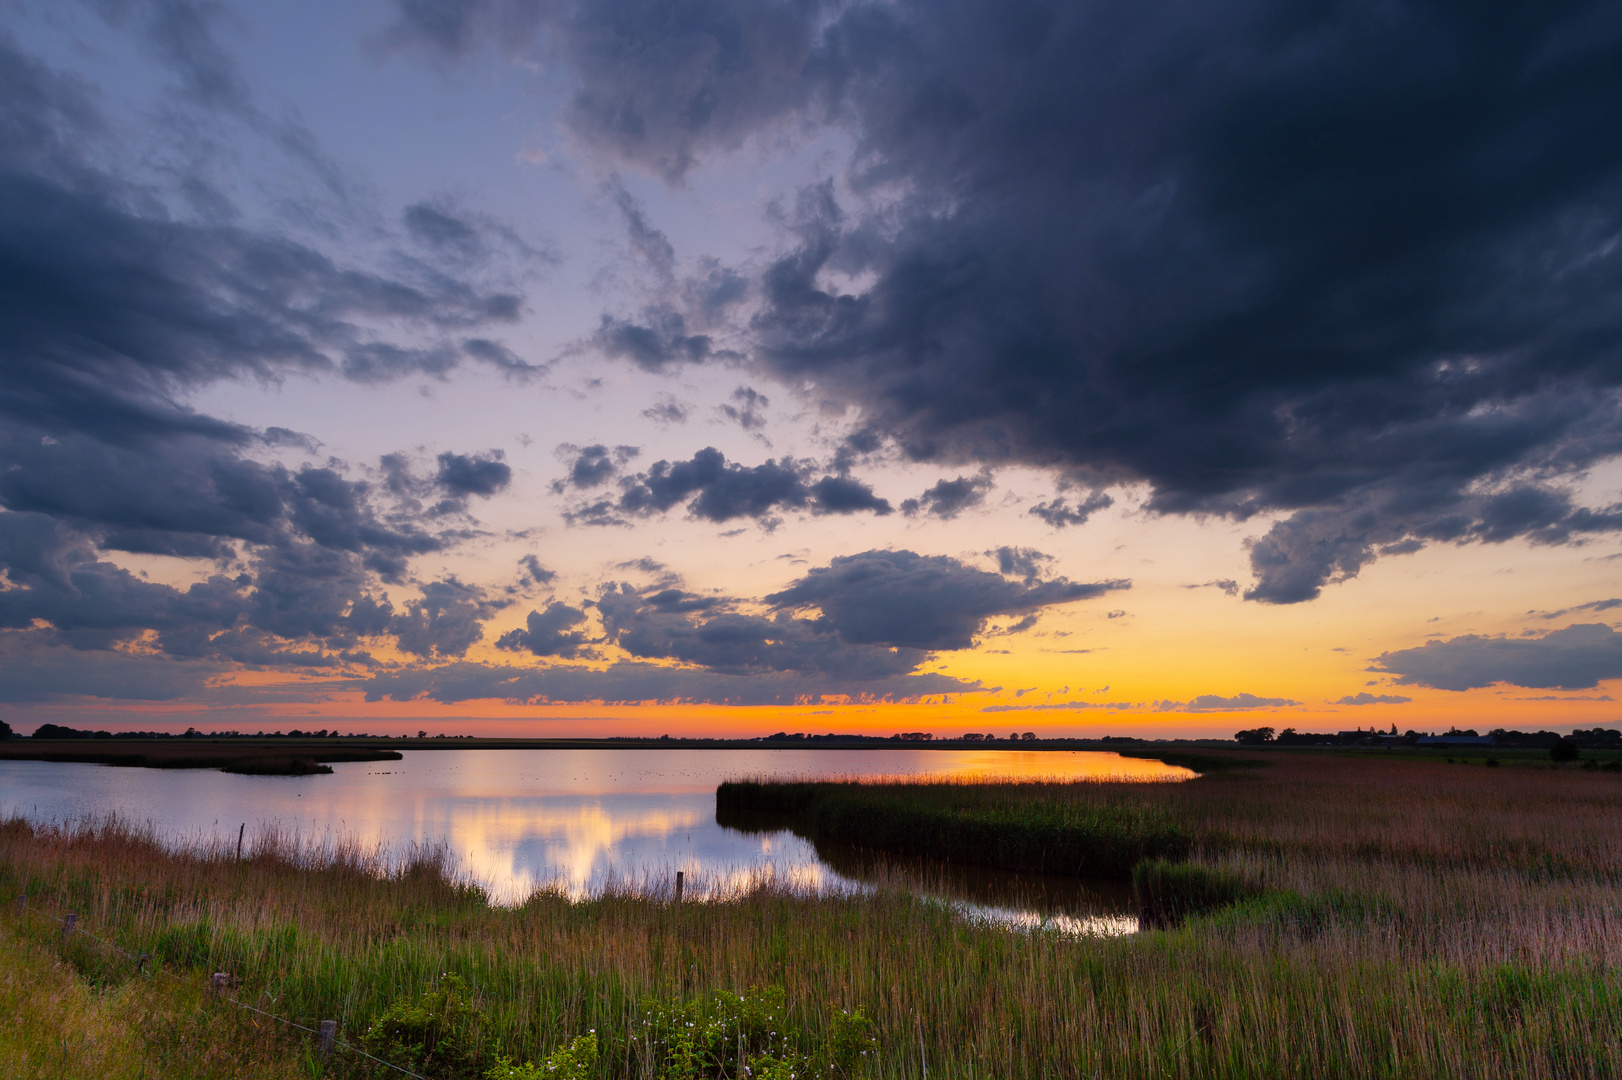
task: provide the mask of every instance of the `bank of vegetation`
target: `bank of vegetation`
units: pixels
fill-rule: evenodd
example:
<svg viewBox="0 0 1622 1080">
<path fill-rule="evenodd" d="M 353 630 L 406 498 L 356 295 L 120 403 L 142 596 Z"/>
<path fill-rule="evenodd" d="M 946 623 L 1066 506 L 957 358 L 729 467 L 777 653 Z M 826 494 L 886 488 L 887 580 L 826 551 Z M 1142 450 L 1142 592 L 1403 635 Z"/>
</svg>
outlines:
<svg viewBox="0 0 1622 1080">
<path fill-rule="evenodd" d="M 180 1077 L 366 1075 L 365 1060 L 341 1050 L 322 1063 L 311 1036 L 222 1003 L 206 989 L 210 972 L 232 971 L 237 999 L 312 1027 L 335 1018 L 342 1041 L 410 1059 L 425 1076 L 740 1076 L 742 1071 L 883 1077 L 1561 1077 L 1622 1075 L 1622 780 L 1577 766 L 1474 765 L 1283 754 L 1268 768 L 1214 773 L 1184 784 L 1031 784 L 1023 793 L 982 793 L 1009 820 L 1170 824 L 1188 849 L 1137 866 L 1169 898 L 1231 886 L 1204 914 L 1167 909 L 1169 927 L 1111 939 L 1006 930 L 899 891 L 815 896 L 765 877 L 708 883 L 713 900 L 677 904 L 662 884 L 579 901 L 545 889 L 515 908 L 497 908 L 438 851 L 396 865 L 352 846 L 302 847 L 266 834 L 237 862 L 232 845 L 173 853 L 136 828 L 108 822 L 48 828 L 13 820 L 0 829 L 0 1076 Z M 47 919 L 72 910 L 83 927 L 152 958 L 143 975 L 127 960 Z M 929 792 L 913 805 L 946 805 L 962 796 Z M 29 912 L 9 900 L 26 888 Z"/>
</svg>

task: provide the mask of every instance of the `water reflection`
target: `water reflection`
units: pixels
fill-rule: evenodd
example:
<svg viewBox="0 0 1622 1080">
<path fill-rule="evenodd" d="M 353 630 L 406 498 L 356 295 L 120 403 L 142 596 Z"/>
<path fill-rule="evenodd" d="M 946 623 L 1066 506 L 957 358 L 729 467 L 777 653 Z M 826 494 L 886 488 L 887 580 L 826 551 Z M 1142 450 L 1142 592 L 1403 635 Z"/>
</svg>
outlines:
<svg viewBox="0 0 1622 1080">
<path fill-rule="evenodd" d="M 110 812 L 151 825 L 176 842 L 235 838 L 237 827 L 295 833 L 314 843 L 350 837 L 400 853 L 413 843 L 446 843 L 498 902 L 518 902 L 538 887 L 560 887 L 577 897 L 614 885 L 656 886 L 683 869 L 701 894 L 749 882 L 762 874 L 804 888 L 865 888 L 893 883 L 927 891 L 1010 921 L 1085 920 L 1124 910 L 1095 886 L 1068 895 L 1057 881 L 977 879 L 972 871 L 878 863 L 817 847 L 785 828 L 731 829 L 715 821 L 714 789 L 722 780 L 746 777 L 957 777 L 1179 779 L 1193 775 L 1184 769 L 1108 753 L 968 750 L 631 750 L 407 751 L 402 762 L 337 764 L 328 777 L 239 776 L 210 771 L 178 772 L 45 762 L 0 762 L 0 810 L 46 821 Z"/>
<path fill-rule="evenodd" d="M 1138 926 L 1130 883 L 1062 875 L 1012 871 L 883 853 L 821 837 L 796 837 L 811 844 L 819 862 L 830 872 L 824 887 L 850 886 L 860 889 L 900 890 L 945 901 L 968 916 L 1029 928 L 1045 926 L 1073 933 L 1111 935 L 1133 932 Z M 772 836 L 793 835 L 793 820 L 785 815 L 716 807 L 716 821 L 721 827 L 739 832 Z"/>
</svg>

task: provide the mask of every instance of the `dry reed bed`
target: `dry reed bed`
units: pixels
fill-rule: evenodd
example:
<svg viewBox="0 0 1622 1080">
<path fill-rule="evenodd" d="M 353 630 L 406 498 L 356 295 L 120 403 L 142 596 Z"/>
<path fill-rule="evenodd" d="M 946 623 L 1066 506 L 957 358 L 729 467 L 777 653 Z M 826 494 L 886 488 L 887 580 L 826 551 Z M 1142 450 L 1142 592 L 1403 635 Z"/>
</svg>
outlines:
<svg viewBox="0 0 1622 1080">
<path fill-rule="evenodd" d="M 645 998 L 782 983 L 799 1026 L 814 1036 L 833 1008 L 863 1007 L 878 1025 L 883 1051 L 874 1075 L 1028 1077 L 1254 1077 L 1259 1076 L 1560 1077 L 1622 1074 L 1622 977 L 1616 847 L 1622 821 L 1622 779 L 1578 772 L 1300 756 L 1256 773 L 1215 775 L 1182 785 L 1023 785 L 995 798 L 1152 801 L 1196 830 L 1202 858 L 1307 898 L 1297 907 L 1260 904 L 1134 939 L 1082 939 L 974 925 L 902 894 L 813 898 L 764 879 L 710 902 L 673 908 L 662 896 L 624 893 L 578 903 L 544 892 L 516 909 L 494 908 L 456 874 L 445 851 L 426 850 L 405 866 L 390 867 L 374 849 L 296 847 L 287 837 L 261 836 L 242 865 L 223 846 L 169 853 L 151 836 L 110 821 L 50 830 L 13 822 L 0 826 L 0 898 L 25 884 L 41 903 L 194 971 L 225 964 L 243 975 L 245 992 L 297 1019 L 339 1018 L 352 1034 L 397 996 L 416 994 L 444 970 L 465 974 L 490 1015 L 491 1049 L 533 1058 L 589 1027 L 610 1037 L 602 1075 L 646 1075 L 629 1048 Z M 84 979 L 117 990 L 129 976 L 76 953 Z M 18 922 L 8 904 L 2 917 L 36 949 L 52 945 L 49 927 Z"/>
</svg>

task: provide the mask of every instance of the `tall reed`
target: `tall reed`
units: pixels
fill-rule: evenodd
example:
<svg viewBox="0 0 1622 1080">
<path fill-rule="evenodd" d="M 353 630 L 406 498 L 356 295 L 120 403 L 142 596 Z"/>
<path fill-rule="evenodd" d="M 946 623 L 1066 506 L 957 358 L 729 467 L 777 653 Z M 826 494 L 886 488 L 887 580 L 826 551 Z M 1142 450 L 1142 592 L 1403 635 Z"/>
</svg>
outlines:
<svg viewBox="0 0 1622 1080">
<path fill-rule="evenodd" d="M 153 1054 L 136 977 L 3 901 L 23 886 L 45 911 L 78 911 L 82 924 L 156 956 L 187 979 L 231 969 L 245 998 L 304 1023 L 335 1018 L 352 1038 L 394 1001 L 419 994 L 447 971 L 462 976 L 487 1016 L 484 1052 L 534 1061 L 592 1028 L 603 1037 L 602 1077 L 653 1076 L 653 1064 L 634 1050 L 649 998 L 697 1000 L 715 991 L 781 984 L 792 1023 L 812 1037 L 826 1037 L 836 1011 L 861 1007 L 875 1021 L 881 1049 L 872 1076 L 929 1077 L 1562 1077 L 1622 1075 L 1622 781 L 1610 774 L 1515 766 L 1500 769 L 1305 755 L 1256 772 L 1217 774 L 1179 785 L 1033 785 L 994 797 L 1054 806 L 1060 816 L 1102 806 L 1162 815 L 1189 833 L 1193 863 L 1265 886 L 1267 894 L 1169 929 L 1116 939 L 1006 930 L 900 892 L 815 896 L 766 877 L 714 886 L 711 901 L 673 905 L 659 889 L 627 888 L 581 902 L 544 890 L 515 908 L 493 907 L 442 848 L 396 863 L 361 845 L 314 846 L 267 834 L 240 865 L 222 845 L 170 851 L 151 834 L 108 819 L 51 828 L 15 820 L 0 824 L 0 942 L 6 953 L 59 960 Z M 284 1063 L 299 1060 L 303 1035 L 273 1035 Z"/>
</svg>

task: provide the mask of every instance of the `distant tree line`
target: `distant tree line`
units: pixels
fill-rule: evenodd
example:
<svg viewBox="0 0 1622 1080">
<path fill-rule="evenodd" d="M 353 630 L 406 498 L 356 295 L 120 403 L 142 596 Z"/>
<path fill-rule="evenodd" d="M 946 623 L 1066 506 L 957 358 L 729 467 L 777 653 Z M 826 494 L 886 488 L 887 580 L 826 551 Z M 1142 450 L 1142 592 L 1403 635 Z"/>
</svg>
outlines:
<svg viewBox="0 0 1622 1080">
<path fill-rule="evenodd" d="M 1334 732 L 1298 732 L 1293 727 L 1279 731 L 1267 726 L 1235 732 L 1234 739 L 1242 745 L 1311 746 L 1382 745 L 1417 745 L 1421 739 L 1436 733 L 1409 730 L 1399 736 L 1394 725 L 1389 733 L 1358 730 Z M 1622 730 L 1598 728 L 1576 729 L 1568 736 L 1546 730 L 1529 732 L 1500 728 L 1486 732 L 1500 748 L 1541 749 L 1553 750 L 1569 746 L 1574 749 L 1622 749 Z M 1478 730 L 1453 727 L 1442 733 L 1447 736 L 1480 737 Z"/>
</svg>

